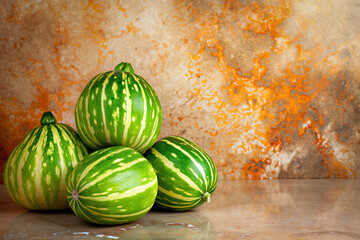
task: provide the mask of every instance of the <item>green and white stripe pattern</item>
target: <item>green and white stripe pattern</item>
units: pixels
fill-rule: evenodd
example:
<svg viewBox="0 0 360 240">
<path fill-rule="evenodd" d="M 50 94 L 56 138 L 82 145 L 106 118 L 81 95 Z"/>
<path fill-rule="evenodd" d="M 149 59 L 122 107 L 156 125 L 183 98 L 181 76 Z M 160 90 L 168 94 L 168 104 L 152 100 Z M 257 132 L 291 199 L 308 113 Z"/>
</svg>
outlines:
<svg viewBox="0 0 360 240">
<path fill-rule="evenodd" d="M 158 186 L 157 177 L 152 166 L 141 154 L 134 150 L 123 146 L 113 146 L 99 150 L 90 154 L 81 161 L 68 176 L 67 183 L 67 196 L 69 204 L 74 213 L 87 222 L 99 224 L 120 224 L 134 221 L 147 213 L 151 208 L 155 201 Z"/>
<path fill-rule="evenodd" d="M 142 153 L 153 145 L 159 135 L 162 122 L 162 112 L 160 102 L 156 93 L 149 83 L 141 77 L 135 74 L 129 63 L 121 63 L 112 71 L 99 74 L 88 83 L 78 100 L 76 105 L 75 116 L 76 124 L 79 134 L 85 143 L 93 149 L 99 149 L 110 146 L 126 146 L 134 149 Z"/>
<path fill-rule="evenodd" d="M 7 192 L 14 201 L 23 207 L 34 210 L 55 210 L 68 208 L 66 193 L 66 185 L 65 180 L 68 172 L 72 170 L 75 165 L 88 154 L 88 149 L 73 128 L 65 124 L 57 124 L 55 118 L 51 112 L 45 112 L 41 119 L 41 126 L 34 129 L 27 133 L 23 140 L 17 145 L 10 155 L 6 163 L 4 171 L 4 182 Z"/>
<path fill-rule="evenodd" d="M 215 191 L 218 177 L 216 168 L 213 162 L 207 153 L 194 143 L 182 137 L 176 136 L 168 136 L 155 143 L 153 147 L 148 150 L 144 155 L 153 166 L 157 174 L 159 187 L 156 200 L 156 204 L 165 209 L 176 211 L 182 211 L 191 209 L 204 203 L 210 201 L 210 197 Z"/>
</svg>

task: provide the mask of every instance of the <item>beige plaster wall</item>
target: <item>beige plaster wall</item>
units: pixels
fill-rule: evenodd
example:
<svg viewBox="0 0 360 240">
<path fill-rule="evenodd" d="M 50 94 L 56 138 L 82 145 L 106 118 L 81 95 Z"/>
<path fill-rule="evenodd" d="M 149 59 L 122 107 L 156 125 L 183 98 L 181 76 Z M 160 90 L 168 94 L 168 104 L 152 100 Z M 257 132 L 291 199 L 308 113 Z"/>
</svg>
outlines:
<svg viewBox="0 0 360 240">
<path fill-rule="evenodd" d="M 0 74 L 0 173 L 8 156 L 27 131 L 39 125 L 40 117 L 44 111 L 51 110 L 59 121 L 75 127 L 74 110 L 77 99 L 88 81 L 98 73 L 111 70 L 120 62 L 125 61 L 132 63 L 136 73 L 146 79 L 158 93 L 163 109 L 163 122 L 161 137 L 173 134 L 181 135 L 195 142 L 207 151 L 214 160 L 221 178 L 243 179 L 294 178 L 355 178 L 359 173 L 360 91 L 360 4 L 356 0 L 342 1 L 335 0 L 327 1 L 299 0 L 285 1 L 180 1 L 31 1 L 17 0 L 0 2 Z"/>
</svg>

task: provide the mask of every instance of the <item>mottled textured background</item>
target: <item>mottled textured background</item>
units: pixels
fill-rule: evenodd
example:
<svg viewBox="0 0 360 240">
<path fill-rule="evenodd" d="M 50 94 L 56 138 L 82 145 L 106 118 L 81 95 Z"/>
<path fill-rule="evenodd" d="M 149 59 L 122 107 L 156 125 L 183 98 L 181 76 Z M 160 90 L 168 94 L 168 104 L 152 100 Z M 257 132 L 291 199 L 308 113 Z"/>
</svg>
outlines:
<svg viewBox="0 0 360 240">
<path fill-rule="evenodd" d="M 152 1 L 5 1 L 0 1 L 0 43 L 1 47 L 0 70 L 0 172 L 2 172 L 7 157 L 27 131 L 39 125 L 40 117 L 44 111 L 51 110 L 59 121 L 75 127 L 74 110 L 77 99 L 88 81 L 98 73 L 113 69 L 118 62 L 125 61 L 132 63 L 136 73 L 146 79 L 158 93 L 162 105 L 164 118 L 160 137 L 173 134 L 181 135 L 197 143 L 211 155 L 218 169 L 220 178 L 239 179 L 296 178 L 355 178 L 360 170 L 360 2 L 355 0 L 341 1 L 337 0 L 323 1 L 306 0 L 292 1 L 202 1 L 198 0 Z"/>
</svg>

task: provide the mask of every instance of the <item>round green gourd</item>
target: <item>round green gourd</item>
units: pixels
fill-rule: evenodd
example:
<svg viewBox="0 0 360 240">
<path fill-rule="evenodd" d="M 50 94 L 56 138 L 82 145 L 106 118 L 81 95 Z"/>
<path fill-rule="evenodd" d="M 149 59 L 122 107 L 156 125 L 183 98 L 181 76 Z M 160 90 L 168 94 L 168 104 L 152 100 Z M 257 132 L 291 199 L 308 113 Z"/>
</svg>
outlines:
<svg viewBox="0 0 360 240">
<path fill-rule="evenodd" d="M 194 143 L 182 137 L 176 136 L 168 136 L 155 143 L 144 155 L 149 161 L 155 169 L 158 179 L 159 188 L 156 200 L 157 205 L 165 209 L 175 211 L 183 211 L 191 209 L 204 203 L 210 201 L 210 197 L 216 189 L 218 176 L 216 168 L 213 162 L 207 153 Z"/>
<path fill-rule="evenodd" d="M 141 77 L 135 74 L 133 69 L 130 63 L 121 63 L 116 66 L 115 70 L 99 74 L 92 79 L 87 85 L 80 96 L 76 105 L 75 114 L 76 125 L 80 136 L 87 145 L 93 149 L 98 149 L 110 146 L 126 146 L 134 149 L 142 153 L 152 146 L 159 136 L 162 120 L 162 114 L 160 102 L 156 93 L 149 83 Z"/>
<path fill-rule="evenodd" d="M 65 179 L 68 172 L 72 170 L 75 165 L 89 153 L 89 151 L 76 132 L 69 126 L 65 124 L 57 124 L 55 118 L 51 112 L 45 112 L 41 119 L 41 125 L 27 133 L 23 140 L 17 145 L 10 155 L 6 163 L 4 171 L 4 182 L 7 192 L 14 201 L 23 207 L 34 210 L 58 210 L 68 208 Z"/>
<path fill-rule="evenodd" d="M 99 150 L 90 154 L 81 161 L 68 176 L 67 185 L 67 194 L 69 205 L 76 215 L 88 222 L 98 224 L 121 224 L 131 222 L 136 220 L 147 213 L 155 202 L 158 186 L 157 177 L 152 166 L 141 154 L 134 150 L 123 146 L 113 146 Z"/>
</svg>

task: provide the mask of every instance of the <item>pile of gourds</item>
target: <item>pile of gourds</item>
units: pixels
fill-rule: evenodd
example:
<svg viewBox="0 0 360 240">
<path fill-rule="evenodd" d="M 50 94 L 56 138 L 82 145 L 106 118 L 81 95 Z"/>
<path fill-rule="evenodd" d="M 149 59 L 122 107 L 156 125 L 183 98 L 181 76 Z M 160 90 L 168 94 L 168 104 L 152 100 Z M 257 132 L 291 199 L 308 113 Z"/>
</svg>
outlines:
<svg viewBox="0 0 360 240">
<path fill-rule="evenodd" d="M 217 173 L 215 165 L 207 153 L 194 143 L 180 136 L 168 136 L 157 141 L 162 123 L 162 109 L 157 93 L 147 81 L 135 73 L 130 63 L 121 63 L 112 71 L 98 74 L 86 85 L 77 102 L 75 112 L 75 120 L 78 133 L 68 125 L 57 122 L 52 112 L 45 112 L 40 121 L 41 125 L 27 133 L 23 139 L 11 153 L 6 163 L 4 173 L 4 182 L 9 196 L 20 205 L 31 210 L 54 210 L 65 209 L 70 206 L 74 213 L 88 222 L 100 224 L 119 224 L 134 221 L 148 212 L 155 205 L 173 211 L 182 211 L 191 209 L 209 201 L 216 188 L 217 182 Z"/>
</svg>

